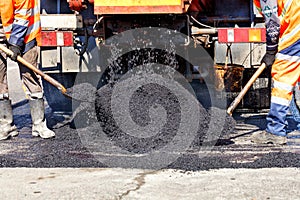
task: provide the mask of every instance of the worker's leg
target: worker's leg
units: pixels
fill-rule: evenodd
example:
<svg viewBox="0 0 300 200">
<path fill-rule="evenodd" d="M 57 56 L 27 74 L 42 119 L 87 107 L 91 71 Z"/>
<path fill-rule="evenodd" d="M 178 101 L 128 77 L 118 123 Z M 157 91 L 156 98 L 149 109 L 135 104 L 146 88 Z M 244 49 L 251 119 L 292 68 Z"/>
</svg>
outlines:
<svg viewBox="0 0 300 200">
<path fill-rule="evenodd" d="M 41 83 L 41 79 L 40 76 L 37 75 L 31 70 L 27 67 L 22 64 L 19 64 L 22 82 L 23 84 L 23 88 L 25 91 L 26 95 L 28 99 L 32 99 L 43 98 L 43 91 Z M 34 47 L 31 49 L 23 55 L 23 58 L 34 66 L 37 66 L 37 62 L 38 56 L 37 47 Z"/>
<path fill-rule="evenodd" d="M 254 133 L 251 140 L 256 143 L 263 143 L 284 144 L 287 142 L 286 135 L 287 120 L 286 118 L 289 111 L 289 106 L 291 102 L 294 88 L 297 82 L 300 75 L 300 68 L 297 62 L 281 59 L 279 58 L 290 58 L 286 56 L 282 56 L 282 54 L 279 54 L 272 67 L 272 77 L 273 85 L 271 95 L 271 101 L 270 110 L 266 118 L 267 122 L 267 126 L 265 131 Z"/>
<path fill-rule="evenodd" d="M 266 131 L 275 135 L 282 136 L 286 136 L 286 130 L 287 122 L 286 117 L 289 110 L 289 106 L 291 102 L 294 89 L 300 75 L 300 71 L 299 64 L 296 62 L 285 60 L 276 59 L 276 60 L 272 68 L 272 74 L 273 86 L 271 96 L 271 102 L 270 109 L 269 113 L 267 117 L 267 126 Z"/>
<path fill-rule="evenodd" d="M 7 74 L 7 57 L 5 53 L 1 51 L 0 52 L 0 99 L 8 99 L 8 91 Z M 0 44 L 4 45 L 3 43 Z"/>
<path fill-rule="evenodd" d="M 1 52 L 0 55 L 0 140 L 2 140 L 6 139 L 10 136 L 17 136 L 18 134 L 17 128 L 13 124 L 13 114 L 11 105 L 11 101 L 9 99 L 8 89 L 7 78 L 7 64 L 6 57 L 5 53 Z"/>
<path fill-rule="evenodd" d="M 39 136 L 43 138 L 50 138 L 55 136 L 55 133 L 47 128 L 46 123 L 45 114 L 45 110 L 43 96 L 43 91 L 41 83 L 41 78 L 25 66 L 21 64 L 19 66 L 20 68 L 21 76 L 25 92 L 29 100 L 30 107 L 33 126 L 32 124 L 32 135 L 35 136 Z M 26 60 L 34 66 L 37 66 L 37 60 L 38 56 L 37 47 L 34 47 L 24 54 L 23 57 Z"/>
<path fill-rule="evenodd" d="M 300 94 L 299 85 L 299 81 L 298 79 L 298 83 L 297 83 L 293 93 L 293 98 L 290 105 L 290 109 L 292 116 L 294 120 L 297 124 L 297 130 L 300 130 L 300 109 L 299 111 L 300 105 Z"/>
</svg>

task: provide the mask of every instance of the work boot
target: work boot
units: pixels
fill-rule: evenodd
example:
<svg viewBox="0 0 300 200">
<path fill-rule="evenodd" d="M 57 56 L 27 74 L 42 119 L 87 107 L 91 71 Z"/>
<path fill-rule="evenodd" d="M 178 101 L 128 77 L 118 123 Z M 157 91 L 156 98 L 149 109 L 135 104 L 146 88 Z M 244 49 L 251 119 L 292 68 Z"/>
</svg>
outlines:
<svg viewBox="0 0 300 200">
<path fill-rule="evenodd" d="M 259 144 L 286 144 L 287 142 L 287 138 L 283 136 L 279 136 L 274 134 L 272 134 L 266 131 L 260 131 L 258 132 L 253 134 L 251 138 L 251 142 L 253 142 Z"/>
<path fill-rule="evenodd" d="M 11 101 L 9 100 L 3 99 L 5 100 L 0 100 L 0 140 L 4 140 L 11 136 L 16 136 L 19 134 L 15 125 L 13 125 L 13 114 L 11 105 Z"/>
<path fill-rule="evenodd" d="M 49 129 L 47 128 L 45 116 L 44 100 L 41 98 L 39 99 L 29 100 L 30 107 L 32 120 L 32 135 L 37 137 L 38 136 L 45 139 L 47 138 L 51 138 L 55 136 L 55 133 Z"/>
</svg>

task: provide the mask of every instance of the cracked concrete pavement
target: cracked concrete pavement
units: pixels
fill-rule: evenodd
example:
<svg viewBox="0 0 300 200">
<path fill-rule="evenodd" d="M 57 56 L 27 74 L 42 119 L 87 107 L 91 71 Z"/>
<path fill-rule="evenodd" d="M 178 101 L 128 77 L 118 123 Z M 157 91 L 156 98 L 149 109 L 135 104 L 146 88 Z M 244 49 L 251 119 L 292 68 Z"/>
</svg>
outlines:
<svg viewBox="0 0 300 200">
<path fill-rule="evenodd" d="M 299 169 L 295 168 L 248 169 L 225 169 L 202 171 L 184 171 L 171 169 L 154 171 L 150 170 L 109 168 L 53 168 L 49 169 L 45 168 L 2 168 L 0 171 L 1 199 L 113 199 L 173 199 L 247 199 L 251 200 L 256 199 L 299 199 L 300 176 Z"/>
</svg>

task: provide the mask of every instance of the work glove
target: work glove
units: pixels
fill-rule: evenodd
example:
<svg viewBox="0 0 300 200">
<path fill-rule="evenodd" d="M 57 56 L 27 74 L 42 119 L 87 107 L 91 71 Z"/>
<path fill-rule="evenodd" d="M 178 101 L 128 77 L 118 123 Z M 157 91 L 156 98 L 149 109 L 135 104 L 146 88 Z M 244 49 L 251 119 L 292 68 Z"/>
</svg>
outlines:
<svg viewBox="0 0 300 200">
<path fill-rule="evenodd" d="M 277 50 L 267 50 L 263 58 L 262 59 L 261 63 L 265 63 L 266 65 L 266 67 L 271 68 L 275 60 L 275 56 L 277 52 Z"/>
<path fill-rule="evenodd" d="M 9 48 L 13 53 L 10 57 L 12 59 L 10 60 L 17 61 L 17 56 L 20 56 L 21 54 L 21 47 L 20 47 L 17 45 L 11 45 L 10 43 Z"/>
</svg>

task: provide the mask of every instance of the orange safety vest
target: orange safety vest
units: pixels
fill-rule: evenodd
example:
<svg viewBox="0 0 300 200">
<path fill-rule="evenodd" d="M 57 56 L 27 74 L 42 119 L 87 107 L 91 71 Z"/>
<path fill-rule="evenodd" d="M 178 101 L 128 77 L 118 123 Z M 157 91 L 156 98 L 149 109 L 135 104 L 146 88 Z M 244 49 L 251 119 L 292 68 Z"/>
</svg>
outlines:
<svg viewBox="0 0 300 200">
<path fill-rule="evenodd" d="M 272 90 L 272 96 L 271 103 L 276 103 L 282 105 L 289 105 L 292 98 L 292 94 L 295 84 L 300 81 L 300 22 L 300 11 L 299 13 L 300 5 L 300 0 L 277 0 L 278 12 L 278 16 L 280 20 L 280 31 L 278 45 L 278 52 L 274 63 L 272 66 L 272 78 L 274 82 Z M 255 5 L 261 13 L 269 9 L 269 7 L 261 8 L 260 0 L 254 0 Z"/>
<path fill-rule="evenodd" d="M 35 41 L 40 44 L 41 27 L 40 24 L 40 11 L 39 0 L 0 0 L 0 10 L 4 31 L 9 42 L 10 43 L 21 47 L 26 51 L 26 46 Z"/>
<path fill-rule="evenodd" d="M 279 38 L 278 51 L 285 49 L 291 46 L 297 42 L 300 38 L 299 14 L 299 9 L 300 1 L 298 0 L 278 0 L 278 14 L 280 21 L 280 34 Z M 260 4 L 260 0 L 254 0 L 254 3 L 257 8 L 262 13 L 262 9 Z"/>
</svg>

